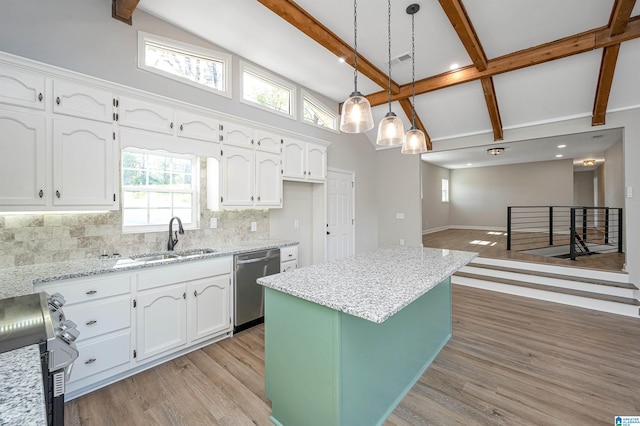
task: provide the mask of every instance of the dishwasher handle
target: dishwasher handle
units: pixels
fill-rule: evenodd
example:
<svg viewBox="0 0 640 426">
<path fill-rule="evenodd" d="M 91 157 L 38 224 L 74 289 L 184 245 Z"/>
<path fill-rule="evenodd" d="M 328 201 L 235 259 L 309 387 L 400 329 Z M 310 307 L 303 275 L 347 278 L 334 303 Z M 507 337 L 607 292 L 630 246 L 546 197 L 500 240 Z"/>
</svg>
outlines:
<svg viewBox="0 0 640 426">
<path fill-rule="evenodd" d="M 263 262 L 269 260 L 275 259 L 279 257 L 279 254 L 275 255 L 274 255 L 257 258 L 243 260 L 239 259 L 236 262 L 238 265 L 255 263 L 259 262 Z"/>
</svg>

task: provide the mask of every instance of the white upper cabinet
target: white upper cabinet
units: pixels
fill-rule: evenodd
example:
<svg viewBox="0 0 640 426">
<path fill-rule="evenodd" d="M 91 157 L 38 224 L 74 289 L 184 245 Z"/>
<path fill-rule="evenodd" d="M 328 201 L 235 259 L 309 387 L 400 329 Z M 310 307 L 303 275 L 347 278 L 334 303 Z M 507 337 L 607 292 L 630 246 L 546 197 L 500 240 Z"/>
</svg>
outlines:
<svg viewBox="0 0 640 426">
<path fill-rule="evenodd" d="M 13 105 L 41 110 L 45 110 L 45 76 L 40 74 L 32 73 L 25 70 L 2 65 L 0 65 L 0 103 Z"/>
<path fill-rule="evenodd" d="M 255 148 L 258 151 L 268 152 L 280 154 L 282 147 L 283 140 L 281 136 L 271 133 L 266 132 L 261 130 L 255 130 L 255 139 L 257 140 Z"/>
<path fill-rule="evenodd" d="M 282 151 L 283 173 L 283 178 L 289 180 L 307 181 L 322 182 L 326 180 L 326 147 L 318 144 L 304 142 L 292 139 L 285 139 L 283 145 Z"/>
<path fill-rule="evenodd" d="M 220 142 L 225 145 L 231 145 L 249 148 L 253 148 L 254 144 L 254 129 L 248 126 L 246 126 L 228 122 L 220 123 Z"/>
<path fill-rule="evenodd" d="M 219 126 L 219 121 L 213 117 L 195 113 L 184 110 L 177 110 L 176 114 L 177 136 L 182 137 L 205 141 L 218 142 L 220 133 Z"/>
<path fill-rule="evenodd" d="M 282 177 L 280 154 L 257 151 L 255 153 L 255 170 L 256 174 L 255 179 L 255 205 L 259 207 L 282 207 Z"/>
<path fill-rule="evenodd" d="M 44 206 L 46 202 L 46 196 L 51 195 L 45 193 L 46 187 L 46 155 L 45 118 L 41 115 L 13 111 L 0 108 L 0 153 L 0 206 Z"/>
<path fill-rule="evenodd" d="M 174 109 L 161 104 L 149 102 L 139 99 L 126 96 L 120 96 L 116 98 L 116 120 L 119 125 L 152 131 L 167 134 L 174 134 Z"/>
<path fill-rule="evenodd" d="M 85 86 L 61 80 L 53 80 L 53 112 L 60 114 L 106 122 L 110 123 L 114 121 L 114 117 L 115 100 L 111 92 L 95 88 Z"/>
<path fill-rule="evenodd" d="M 254 168 L 255 166 L 253 149 L 234 146 L 225 146 L 223 150 L 221 172 L 221 179 L 222 191 L 221 205 L 224 207 L 250 207 L 254 205 Z"/>
<path fill-rule="evenodd" d="M 113 174 L 117 174 L 116 148 L 111 124 L 79 119 L 55 119 L 53 123 L 53 204 L 57 206 L 98 206 L 113 207 L 115 203 L 115 188 L 116 178 Z"/>
</svg>

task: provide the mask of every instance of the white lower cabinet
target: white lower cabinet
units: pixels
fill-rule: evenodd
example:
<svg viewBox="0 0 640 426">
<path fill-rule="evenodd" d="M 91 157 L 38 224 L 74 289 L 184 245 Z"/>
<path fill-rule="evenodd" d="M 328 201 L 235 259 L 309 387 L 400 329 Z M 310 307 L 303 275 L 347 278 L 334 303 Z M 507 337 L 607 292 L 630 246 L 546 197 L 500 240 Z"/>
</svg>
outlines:
<svg viewBox="0 0 640 426">
<path fill-rule="evenodd" d="M 76 383 L 90 376 L 94 376 L 117 367 L 129 364 L 131 358 L 130 345 L 130 330 L 125 330 L 114 334 L 93 339 L 78 343 L 77 345 L 79 356 L 74 362 L 69 380 L 69 384 Z"/>
<path fill-rule="evenodd" d="M 231 326 L 231 316 L 230 312 L 231 300 L 231 279 L 230 275 L 220 275 L 222 276 L 211 277 L 195 281 L 189 283 L 188 302 L 188 310 L 189 314 L 188 325 L 188 337 L 190 342 L 193 343 L 229 330 Z"/>
</svg>

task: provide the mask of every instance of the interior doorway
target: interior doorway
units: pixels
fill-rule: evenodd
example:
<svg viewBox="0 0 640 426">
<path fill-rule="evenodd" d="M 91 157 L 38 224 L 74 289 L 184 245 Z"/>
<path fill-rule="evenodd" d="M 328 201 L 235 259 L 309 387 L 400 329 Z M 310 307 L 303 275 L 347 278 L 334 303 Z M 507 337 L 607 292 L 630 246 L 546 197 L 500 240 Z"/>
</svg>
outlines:
<svg viewBox="0 0 640 426">
<path fill-rule="evenodd" d="M 327 260 L 329 261 L 351 256 L 355 253 L 355 173 L 352 171 L 333 169 L 329 168 L 327 178 L 327 224 L 326 228 L 327 252 Z"/>
</svg>

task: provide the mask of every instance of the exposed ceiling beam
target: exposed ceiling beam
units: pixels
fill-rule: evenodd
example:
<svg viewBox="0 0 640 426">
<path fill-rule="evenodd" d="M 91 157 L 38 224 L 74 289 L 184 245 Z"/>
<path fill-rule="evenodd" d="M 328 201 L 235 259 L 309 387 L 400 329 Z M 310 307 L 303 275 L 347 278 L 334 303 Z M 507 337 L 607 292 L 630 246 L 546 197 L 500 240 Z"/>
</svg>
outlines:
<svg viewBox="0 0 640 426">
<path fill-rule="evenodd" d="M 487 69 L 488 60 L 471 22 L 461 1 L 462 0 L 438 0 L 446 14 L 477 70 L 483 71 Z M 495 142 L 503 139 L 503 130 L 496 96 L 493 81 L 491 77 L 486 77 L 481 79 L 484 96 L 493 130 Z"/>
<path fill-rule="evenodd" d="M 112 17 L 119 20 L 124 22 L 130 25 L 132 24 L 132 15 L 138 4 L 140 0 L 112 0 Z"/>
<path fill-rule="evenodd" d="M 415 119 L 415 127 L 422 131 L 425 135 L 427 148 L 428 152 L 432 150 L 432 143 L 429 135 L 424 125 L 418 116 L 416 114 Z M 412 122 L 413 114 L 413 107 L 411 101 L 406 98 L 399 101 L 400 104 L 403 110 L 409 119 L 410 122 Z"/>
<path fill-rule="evenodd" d="M 494 76 L 507 72 L 586 52 L 620 43 L 640 37 L 640 16 L 630 19 L 625 31 L 617 35 L 611 35 L 608 28 L 600 28 L 520 51 L 487 61 L 487 70 L 481 71 L 472 66 L 465 67 L 458 70 L 419 80 L 415 84 L 416 95 L 422 94 L 452 86 Z M 384 91 L 371 94 L 367 96 L 372 106 L 380 105 L 387 102 L 388 92 Z M 401 85 L 399 93 L 393 95 L 393 101 L 411 97 L 411 84 Z"/>
<path fill-rule="evenodd" d="M 494 134 L 494 141 L 498 141 L 503 139 L 503 130 L 496 96 L 492 77 L 481 78 L 481 82 L 485 99 L 487 106 Z"/>
<path fill-rule="evenodd" d="M 487 68 L 487 59 L 476 33 L 463 5 L 460 0 L 439 0 L 440 5 L 446 14 L 449 20 L 470 57 L 474 65 L 478 70 L 482 71 Z"/>
<path fill-rule="evenodd" d="M 338 57 L 343 58 L 347 63 L 354 67 L 354 51 L 352 47 L 341 39 L 307 12 L 291 0 L 257 0 L 263 5 L 334 54 Z M 389 88 L 388 76 L 360 54 L 358 56 L 358 71 L 381 87 Z M 400 89 L 398 83 L 392 82 L 392 93 L 398 93 Z M 384 92 L 388 94 L 388 89 Z"/>
<path fill-rule="evenodd" d="M 592 117 L 592 126 L 604 125 L 610 92 L 612 87 L 617 60 L 620 48 L 620 43 L 604 47 L 601 63 L 594 103 Z M 624 33 L 628 25 L 631 14 L 637 0 L 616 0 L 612 12 L 609 23 L 609 27 L 610 35 L 616 36 Z"/>
</svg>

